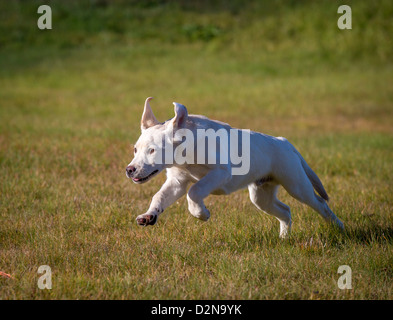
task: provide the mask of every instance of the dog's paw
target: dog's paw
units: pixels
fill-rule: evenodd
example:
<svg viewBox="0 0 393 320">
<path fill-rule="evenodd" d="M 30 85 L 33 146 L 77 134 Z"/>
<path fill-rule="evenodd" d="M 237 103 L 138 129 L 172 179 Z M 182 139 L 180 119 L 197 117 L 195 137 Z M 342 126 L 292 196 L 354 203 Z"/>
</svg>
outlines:
<svg viewBox="0 0 393 320">
<path fill-rule="evenodd" d="M 142 226 L 153 225 L 157 222 L 157 217 L 159 217 L 155 214 L 142 214 L 144 215 L 139 215 L 136 219 L 138 225 Z"/>
<path fill-rule="evenodd" d="M 203 208 L 195 210 L 189 212 L 196 218 L 203 221 L 208 221 L 210 217 L 210 211 L 205 207 Z"/>
</svg>

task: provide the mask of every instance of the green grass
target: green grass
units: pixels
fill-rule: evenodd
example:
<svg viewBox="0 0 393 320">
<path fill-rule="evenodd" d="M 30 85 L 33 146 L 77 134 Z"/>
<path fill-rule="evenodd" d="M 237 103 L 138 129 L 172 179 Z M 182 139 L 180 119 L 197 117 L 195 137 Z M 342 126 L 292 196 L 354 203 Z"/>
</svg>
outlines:
<svg viewBox="0 0 393 320">
<path fill-rule="evenodd" d="M 393 299 L 393 213 L 392 182 L 393 144 L 392 21 L 393 6 L 390 1 L 349 1 L 353 12 L 353 30 L 340 31 L 337 27 L 337 6 L 343 2 L 325 1 L 294 1 L 250 2 L 246 7 L 240 2 L 209 1 L 199 3 L 155 1 L 140 2 L 72 1 L 49 1 L 53 11 L 53 30 L 41 31 L 36 27 L 38 1 L 14 1 L 0 6 L 0 271 L 11 274 L 13 279 L 0 278 L 0 299 Z M 184 198 L 166 210 L 154 227 L 143 228 L 136 226 L 135 217 L 147 210 L 151 198 L 165 180 L 164 173 L 142 186 L 131 184 L 123 171 L 132 158 L 131 145 L 139 137 L 139 124 L 144 98 L 154 96 L 152 106 L 157 117 L 163 121 L 173 116 L 172 100 L 186 104 L 190 113 L 201 114 L 227 122 L 234 126 L 286 137 L 297 147 L 322 180 L 331 198 L 330 206 L 346 225 L 345 235 L 327 227 L 317 214 L 280 191 L 280 198 L 292 208 L 293 228 L 290 239 L 283 241 L 278 238 L 279 222 L 258 210 L 251 204 L 245 190 L 226 196 L 209 196 L 205 202 L 213 215 L 205 224 L 189 215 Z M 38 290 L 38 266 L 47 264 L 53 269 L 52 290 Z M 352 290 L 340 290 L 337 286 L 339 265 L 349 265 L 353 271 Z"/>
</svg>

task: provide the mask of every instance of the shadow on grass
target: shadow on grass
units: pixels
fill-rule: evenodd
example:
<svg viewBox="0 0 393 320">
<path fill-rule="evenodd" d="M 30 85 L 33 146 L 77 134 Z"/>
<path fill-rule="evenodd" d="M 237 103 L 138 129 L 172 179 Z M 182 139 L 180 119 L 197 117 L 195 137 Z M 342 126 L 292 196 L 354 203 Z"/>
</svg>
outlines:
<svg viewBox="0 0 393 320">
<path fill-rule="evenodd" d="M 347 225 L 344 233 L 337 229 L 327 226 L 322 227 L 324 230 L 319 233 L 318 237 L 321 242 L 331 247 L 344 247 L 348 245 L 357 244 L 369 245 L 374 244 L 393 244 L 393 228 L 390 226 L 383 226 L 375 224 L 370 225 Z"/>
<path fill-rule="evenodd" d="M 390 226 L 383 226 L 374 225 L 370 226 L 358 226 L 350 228 L 346 231 L 346 238 L 351 241 L 367 244 L 374 243 L 393 243 L 393 228 Z"/>
<path fill-rule="evenodd" d="M 372 225 L 354 226 L 347 226 L 345 233 L 339 230 L 330 226 L 322 225 L 316 233 L 310 230 L 302 232 L 293 232 L 288 239 L 280 239 L 275 229 L 268 232 L 260 233 L 256 230 L 250 234 L 249 233 L 247 238 L 236 237 L 231 239 L 229 246 L 234 248 L 238 251 L 248 251 L 253 248 L 260 246 L 265 246 L 271 248 L 291 246 L 309 250 L 313 249 L 317 251 L 324 248 L 344 248 L 349 245 L 358 244 L 368 245 L 375 244 L 393 244 L 393 227 L 389 226 Z"/>
</svg>

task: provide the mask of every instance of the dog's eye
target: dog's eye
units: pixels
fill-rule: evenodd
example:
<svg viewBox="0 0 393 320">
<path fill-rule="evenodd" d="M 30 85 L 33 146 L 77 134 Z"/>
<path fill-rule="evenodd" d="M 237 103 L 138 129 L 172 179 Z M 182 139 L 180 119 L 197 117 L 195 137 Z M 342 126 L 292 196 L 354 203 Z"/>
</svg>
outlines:
<svg viewBox="0 0 393 320">
<path fill-rule="evenodd" d="M 136 154 L 137 153 L 137 149 L 135 147 L 134 149 L 134 153 Z"/>
<path fill-rule="evenodd" d="M 150 148 L 150 154 L 153 154 L 155 151 L 156 150 L 152 148 L 151 150 Z"/>
</svg>

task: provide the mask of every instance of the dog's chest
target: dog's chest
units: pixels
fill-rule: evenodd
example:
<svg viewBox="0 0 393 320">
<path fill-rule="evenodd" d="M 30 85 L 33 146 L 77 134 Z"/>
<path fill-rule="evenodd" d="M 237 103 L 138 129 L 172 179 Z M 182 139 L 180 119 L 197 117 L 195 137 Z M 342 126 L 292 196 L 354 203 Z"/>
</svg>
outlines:
<svg viewBox="0 0 393 320">
<path fill-rule="evenodd" d="M 206 167 L 202 165 L 192 166 L 194 165 L 189 165 L 182 168 L 182 169 L 189 177 L 192 181 L 196 182 L 200 180 L 210 171 L 209 168 Z"/>
</svg>

